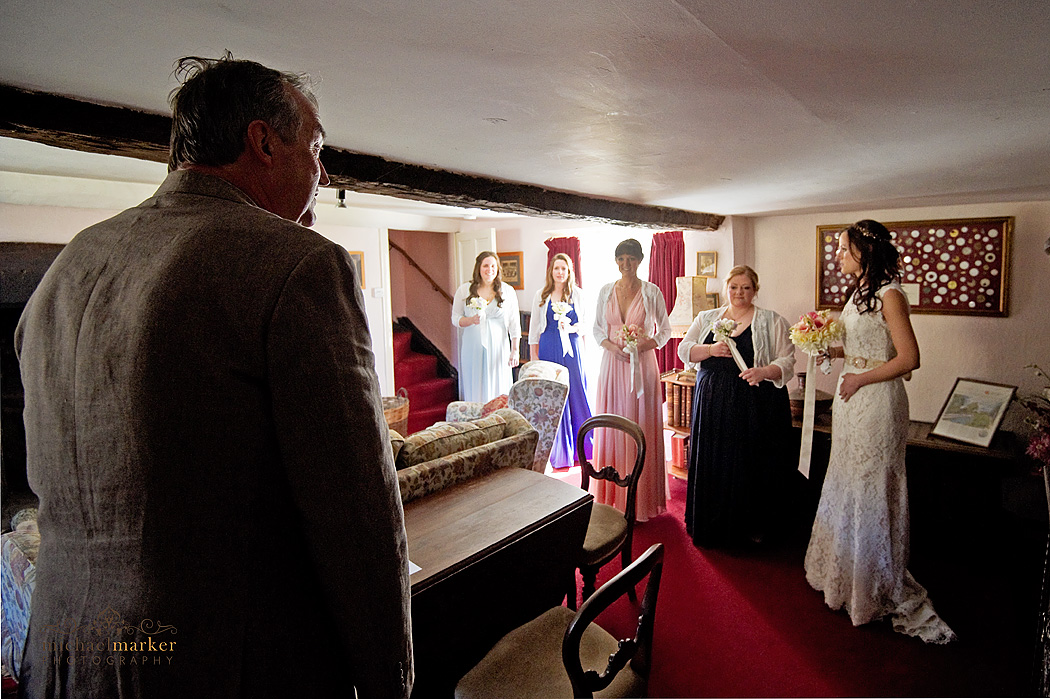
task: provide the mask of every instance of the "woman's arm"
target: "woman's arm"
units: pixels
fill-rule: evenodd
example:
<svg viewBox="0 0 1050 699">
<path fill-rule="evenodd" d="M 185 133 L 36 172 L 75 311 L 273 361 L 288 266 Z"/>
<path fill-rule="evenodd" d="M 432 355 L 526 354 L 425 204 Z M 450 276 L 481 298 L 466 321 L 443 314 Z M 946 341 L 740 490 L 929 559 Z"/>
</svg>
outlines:
<svg viewBox="0 0 1050 699">
<path fill-rule="evenodd" d="M 542 289 L 536 292 L 531 308 L 531 319 L 528 339 L 530 346 L 534 345 L 538 346 L 542 333 L 545 329 L 546 323 L 546 310 L 549 299 L 544 303 L 541 298 Z"/>
<path fill-rule="evenodd" d="M 642 350 L 642 343 L 639 343 L 640 352 L 663 347 L 671 337 L 673 332 L 669 320 L 664 297 L 658 286 L 647 282 L 648 286 L 643 285 L 643 291 L 648 288 L 647 322 L 652 322 L 657 329 L 652 339 L 652 347 L 648 346 L 649 342 L 645 341 L 646 347 Z"/>
<path fill-rule="evenodd" d="M 606 348 L 605 342 L 608 340 L 608 331 L 605 318 L 605 305 L 607 304 L 612 284 L 608 284 L 603 287 L 599 293 L 593 326 L 592 327 L 592 335 L 601 347 Z"/>
<path fill-rule="evenodd" d="M 845 373 L 840 383 L 839 394 L 845 402 L 862 387 L 869 384 L 892 380 L 920 368 L 920 350 L 911 324 L 908 302 L 902 293 L 896 289 L 887 289 L 882 295 L 882 314 L 887 323 L 893 345 L 897 353 L 894 358 L 871 370 L 861 373 Z"/>
<path fill-rule="evenodd" d="M 466 310 L 465 305 L 465 298 L 469 291 L 469 284 L 464 283 L 456 291 L 453 302 L 451 321 L 455 327 L 463 328 L 480 323 L 480 316 L 475 315 L 471 316 L 465 315 Z"/>
<path fill-rule="evenodd" d="M 795 361 L 795 349 L 790 340 L 790 327 L 784 318 L 774 312 L 762 309 L 756 309 L 755 321 L 752 327 L 755 332 L 761 331 L 764 335 L 764 344 L 770 353 L 765 356 L 772 358 L 769 364 L 742 372 L 741 376 L 753 386 L 764 380 L 772 381 L 777 388 L 781 388 L 792 378 Z M 761 323 L 756 322 L 762 317 Z"/>
</svg>

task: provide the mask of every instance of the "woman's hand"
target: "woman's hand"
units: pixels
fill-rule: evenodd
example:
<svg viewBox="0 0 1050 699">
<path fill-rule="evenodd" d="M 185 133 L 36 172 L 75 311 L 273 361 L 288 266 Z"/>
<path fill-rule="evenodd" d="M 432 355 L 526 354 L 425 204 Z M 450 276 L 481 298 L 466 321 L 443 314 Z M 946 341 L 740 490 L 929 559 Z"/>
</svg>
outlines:
<svg viewBox="0 0 1050 699">
<path fill-rule="evenodd" d="M 624 362 L 629 362 L 630 360 L 629 354 L 623 351 L 623 349 L 612 342 L 608 340 L 603 340 L 600 346 L 615 359 Z"/>
<path fill-rule="evenodd" d="M 732 353 L 728 345 L 722 340 L 710 345 L 710 356 L 715 357 L 732 358 Z"/>
<path fill-rule="evenodd" d="M 508 359 L 508 364 L 511 368 L 516 367 L 520 364 L 520 359 L 518 351 L 516 347 Z"/>
<path fill-rule="evenodd" d="M 645 338 L 638 341 L 636 346 L 639 354 L 657 349 L 657 344 L 655 340 L 651 338 Z"/>
<path fill-rule="evenodd" d="M 746 381 L 752 386 L 756 386 L 765 380 L 774 380 L 780 377 L 782 373 L 779 367 L 773 365 L 769 365 L 764 367 L 758 367 L 750 368 L 740 373 L 739 377 Z"/>
<path fill-rule="evenodd" d="M 840 381 L 839 388 L 839 395 L 845 403 L 862 387 L 866 385 L 862 378 L 863 374 L 848 373 L 844 373 Z"/>
</svg>

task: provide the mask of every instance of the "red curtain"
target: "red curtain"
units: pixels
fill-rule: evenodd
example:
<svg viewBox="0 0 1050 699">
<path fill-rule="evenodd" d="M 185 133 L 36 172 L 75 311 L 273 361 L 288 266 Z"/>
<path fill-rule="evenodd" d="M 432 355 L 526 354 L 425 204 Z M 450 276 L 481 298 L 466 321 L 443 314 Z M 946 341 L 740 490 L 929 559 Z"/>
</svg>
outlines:
<svg viewBox="0 0 1050 699">
<path fill-rule="evenodd" d="M 663 294 L 668 313 L 673 309 L 676 299 L 676 278 L 685 275 L 684 235 L 682 231 L 654 233 L 649 261 L 649 281 L 657 285 Z M 677 354 L 680 338 L 672 338 L 661 348 L 656 350 L 659 369 L 663 372 L 673 369 L 683 369 L 684 366 Z"/>
<path fill-rule="evenodd" d="M 548 247 L 547 266 L 544 271 L 545 274 L 550 265 L 551 260 L 555 254 L 562 253 L 567 254 L 572 261 L 576 284 L 582 289 L 583 284 L 581 278 L 580 255 L 580 242 L 578 238 L 574 237 L 554 237 L 545 241 L 545 245 Z"/>
</svg>

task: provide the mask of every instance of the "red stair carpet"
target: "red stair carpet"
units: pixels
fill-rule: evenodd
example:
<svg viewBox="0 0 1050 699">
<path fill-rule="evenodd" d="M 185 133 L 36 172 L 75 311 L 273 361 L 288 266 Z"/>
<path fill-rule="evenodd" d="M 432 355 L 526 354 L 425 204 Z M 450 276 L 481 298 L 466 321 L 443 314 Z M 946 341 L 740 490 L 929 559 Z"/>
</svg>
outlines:
<svg viewBox="0 0 1050 699">
<path fill-rule="evenodd" d="M 803 559 L 808 538 L 804 516 L 773 542 L 737 550 L 696 549 L 683 526 L 686 483 L 670 478 L 668 512 L 636 526 L 633 546 L 636 555 L 658 540 L 665 544 L 664 574 L 656 614 L 650 697 L 847 697 L 1022 696 L 1031 694 L 1034 643 L 1045 526 L 1032 528 L 1021 522 L 1005 522 L 995 537 L 998 545 L 966 540 L 939 561 L 913 566 L 913 574 L 926 585 L 937 608 L 961 639 L 947 646 L 930 645 L 894 632 L 886 621 L 854 628 L 846 614 L 826 608 L 821 594 L 811 589 L 804 578 Z M 634 607 L 625 597 L 600 616 L 599 623 L 620 638 L 631 635 L 637 621 Z M 599 573 L 600 584 L 620 569 L 618 558 Z M 578 483 L 577 470 L 557 477 Z"/>
<path fill-rule="evenodd" d="M 408 433 L 412 434 L 428 427 L 439 421 L 444 420 L 448 403 L 458 399 L 458 388 L 454 379 L 439 377 L 437 371 L 437 357 L 412 351 L 410 347 L 412 333 L 403 331 L 394 331 L 393 337 L 395 386 L 398 391 L 403 387 L 407 391 L 409 400 Z"/>
</svg>

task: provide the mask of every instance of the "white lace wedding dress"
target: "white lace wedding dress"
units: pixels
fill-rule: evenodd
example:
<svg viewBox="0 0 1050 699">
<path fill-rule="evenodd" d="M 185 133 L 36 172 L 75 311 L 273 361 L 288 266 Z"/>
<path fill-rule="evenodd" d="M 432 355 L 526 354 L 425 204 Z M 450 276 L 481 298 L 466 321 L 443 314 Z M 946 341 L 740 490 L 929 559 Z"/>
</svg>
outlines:
<svg viewBox="0 0 1050 699">
<path fill-rule="evenodd" d="M 806 578 L 812 587 L 824 593 L 826 603 L 833 609 L 845 608 L 855 626 L 890 615 L 895 630 L 934 643 L 948 643 L 956 636 L 935 612 L 925 590 L 906 569 L 909 552 L 909 523 L 905 452 L 909 415 L 908 400 L 901 378 L 862 387 L 845 403 L 834 393 L 831 455 L 805 560 Z M 886 361 L 896 355 L 887 325 L 880 311 L 861 314 L 850 298 L 840 317 L 845 326 L 844 350 L 847 356 L 869 360 L 868 370 L 846 364 L 843 371 L 854 373 L 870 370 L 870 360 Z M 882 287 L 879 297 L 889 289 L 902 290 L 896 282 Z"/>
</svg>

